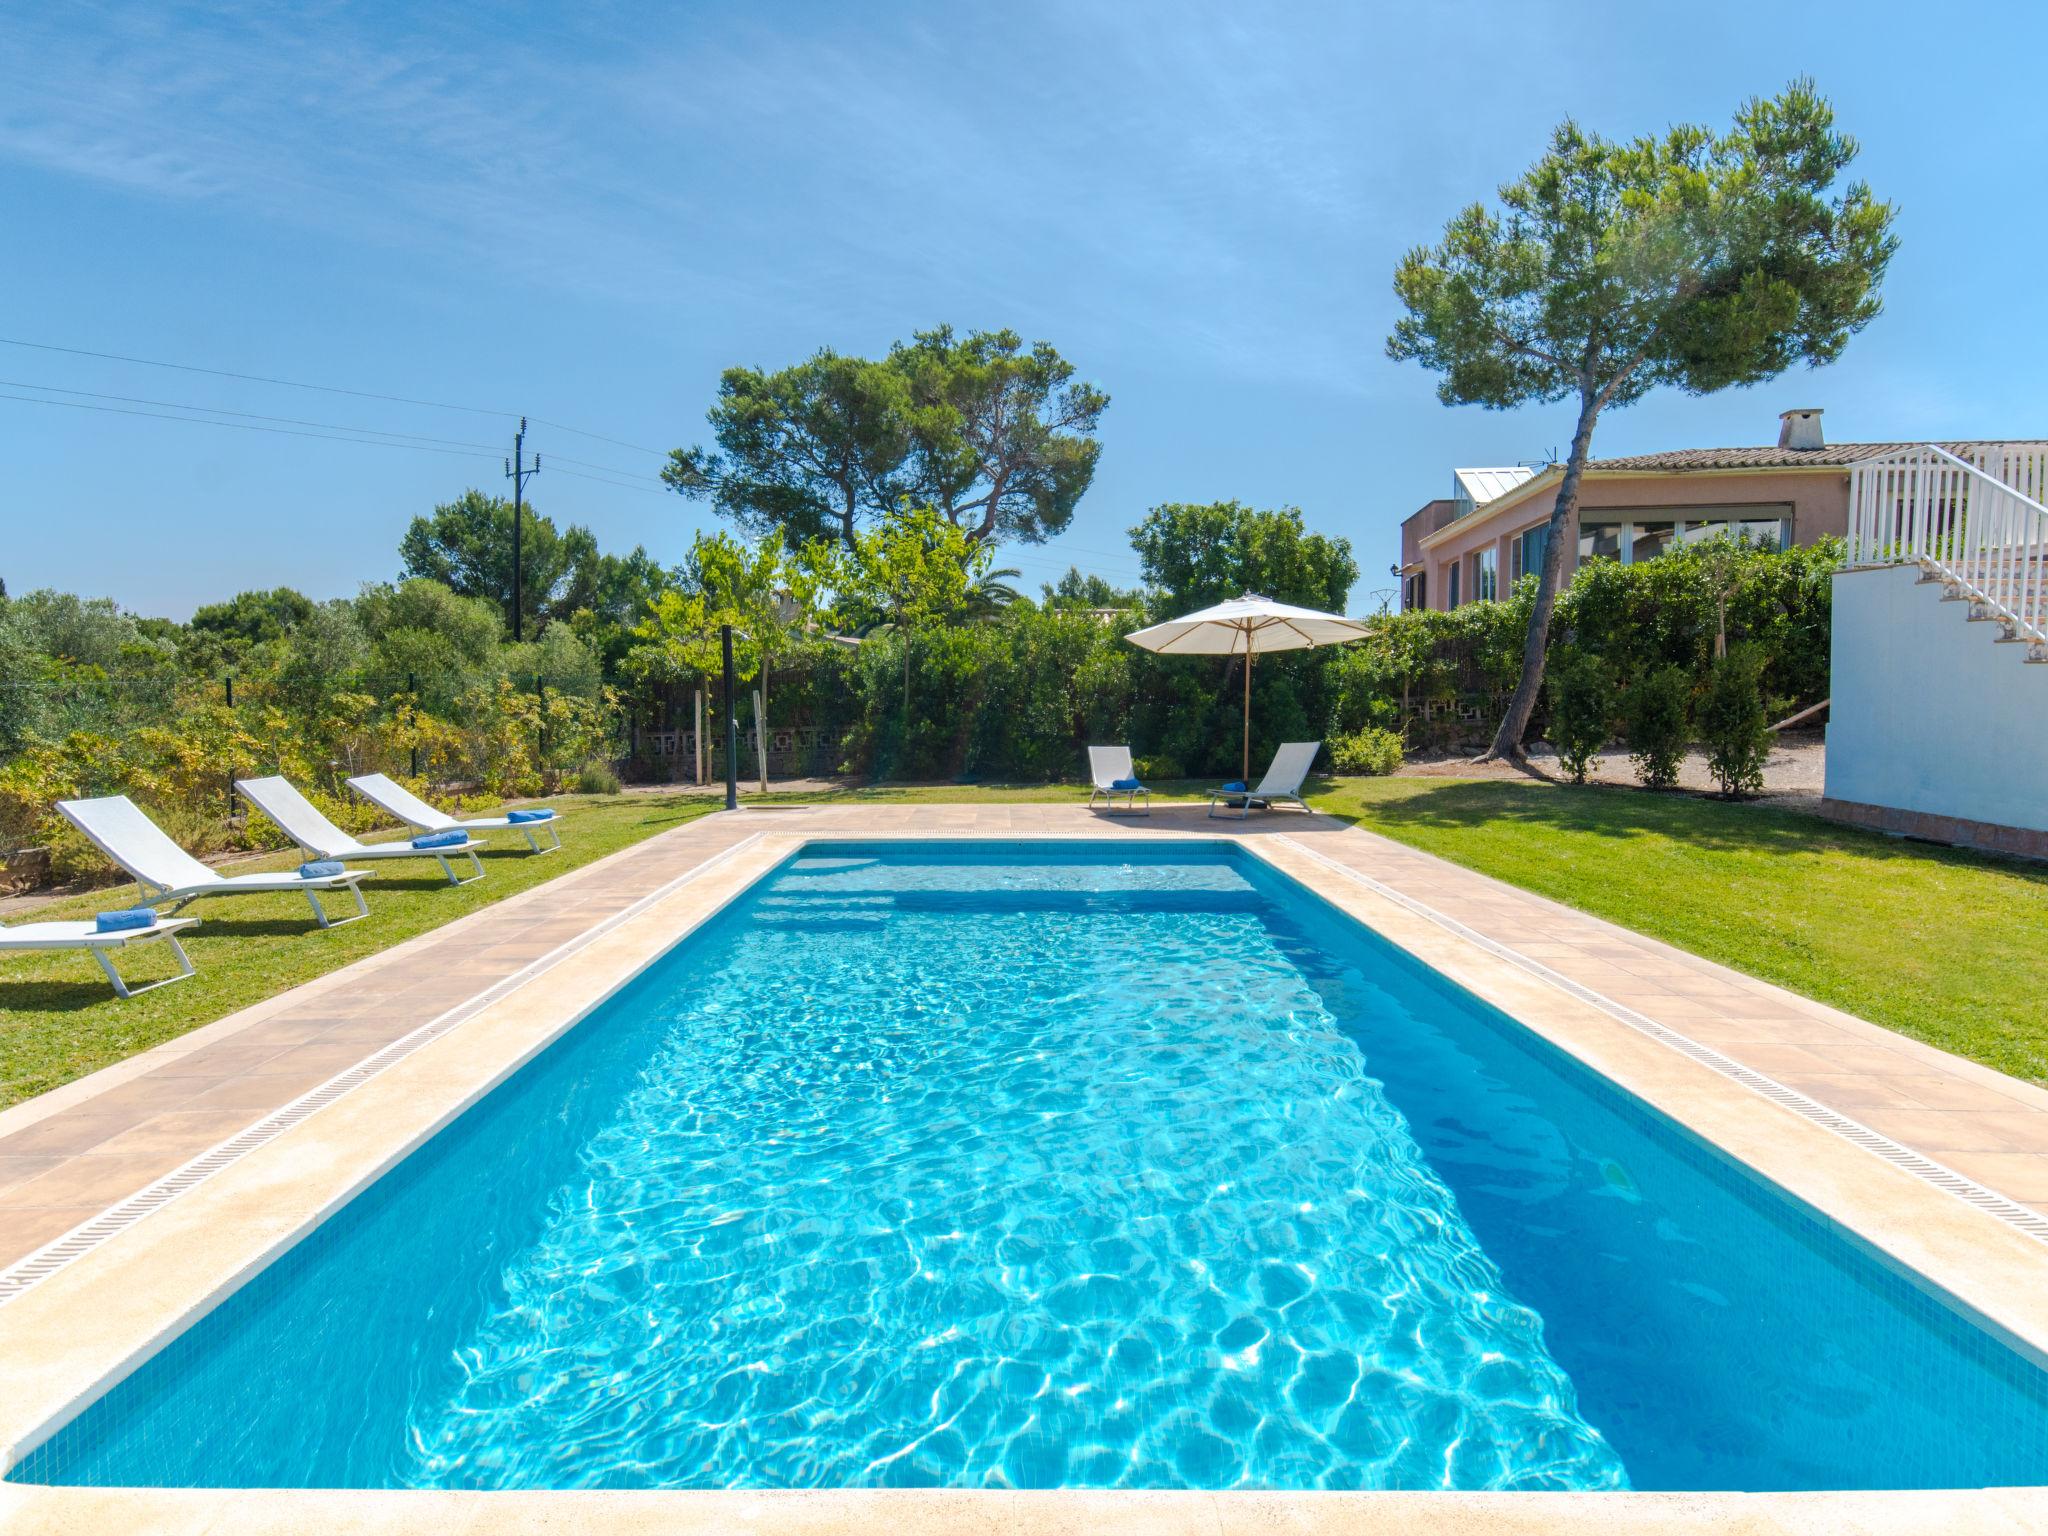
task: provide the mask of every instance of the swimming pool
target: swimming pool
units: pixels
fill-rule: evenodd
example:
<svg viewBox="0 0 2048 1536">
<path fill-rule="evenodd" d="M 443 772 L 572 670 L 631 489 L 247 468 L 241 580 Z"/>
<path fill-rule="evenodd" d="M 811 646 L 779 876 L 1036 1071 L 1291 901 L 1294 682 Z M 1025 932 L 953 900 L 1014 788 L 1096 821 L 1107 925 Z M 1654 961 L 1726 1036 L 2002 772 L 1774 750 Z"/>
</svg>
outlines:
<svg viewBox="0 0 2048 1536">
<path fill-rule="evenodd" d="M 493 1487 L 786 1486 L 1772 1488 L 2038 1483 L 2048 1471 L 2048 1393 L 2040 1371 L 1840 1233 L 1233 846 L 818 845 L 785 864 L 28 1458 L 18 1480 L 102 1484 Z"/>
</svg>

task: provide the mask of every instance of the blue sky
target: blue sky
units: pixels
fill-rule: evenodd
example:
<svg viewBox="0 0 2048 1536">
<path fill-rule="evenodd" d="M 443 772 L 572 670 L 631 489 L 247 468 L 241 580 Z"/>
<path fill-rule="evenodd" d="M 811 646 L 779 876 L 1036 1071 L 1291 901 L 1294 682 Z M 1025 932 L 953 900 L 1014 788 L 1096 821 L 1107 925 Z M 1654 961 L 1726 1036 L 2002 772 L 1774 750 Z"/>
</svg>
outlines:
<svg viewBox="0 0 2048 1536">
<path fill-rule="evenodd" d="M 56 585 L 172 616 L 245 587 L 290 584 L 324 598 L 391 575 L 406 521 L 475 483 L 497 490 L 513 412 L 618 440 L 536 425 L 529 442 L 560 464 L 533 487 L 543 511 L 674 561 L 707 514 L 652 485 L 658 450 L 697 441 L 722 366 L 792 362 L 822 345 L 868 354 L 937 321 L 1046 338 L 1111 394 L 1099 475 L 1065 538 L 1004 553 L 1034 587 L 1071 563 L 1134 580 L 1125 530 L 1155 502 L 1227 498 L 1300 506 L 1313 527 L 1352 538 L 1364 571 L 1354 606 L 1385 585 L 1401 517 L 1445 487 L 1452 466 L 1540 459 L 1569 436 L 1565 406 L 1496 413 L 1438 405 L 1430 375 L 1383 357 L 1397 257 L 1533 159 L 1561 115 L 1619 137 L 1690 119 L 1722 124 L 1737 101 L 1811 72 L 1865 148 L 1857 171 L 1903 209 L 1886 312 L 1833 368 L 1697 401 L 1666 393 L 1603 422 L 1595 453 L 1771 440 L 1779 409 L 1821 404 L 1834 439 L 2045 436 L 2042 127 L 2033 75 L 2044 24 L 2017 6 L 1935 34 L 1924 10 L 1864 5 L 1433 4 L 875 4 L 562 7 L 0 5 L 0 336 L 472 406 L 502 415 L 439 411 L 0 345 L 0 396 L 78 391 L 418 434 L 451 452 L 404 451 L 0 400 L 0 574 L 12 592 Z"/>
</svg>

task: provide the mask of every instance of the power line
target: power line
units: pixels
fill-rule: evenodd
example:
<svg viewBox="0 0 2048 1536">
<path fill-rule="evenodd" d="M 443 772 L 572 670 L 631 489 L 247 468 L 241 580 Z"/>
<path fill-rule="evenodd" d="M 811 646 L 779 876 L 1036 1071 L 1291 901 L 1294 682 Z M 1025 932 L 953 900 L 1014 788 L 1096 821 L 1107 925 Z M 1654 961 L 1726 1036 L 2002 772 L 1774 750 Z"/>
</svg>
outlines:
<svg viewBox="0 0 2048 1536">
<path fill-rule="evenodd" d="M 31 396 L 0 393 L 0 399 L 102 413 L 129 415 L 212 427 L 308 438 L 472 458 L 486 458 L 496 456 L 467 449 L 436 447 L 415 443 L 381 441 L 373 438 L 342 436 L 330 433 L 231 421 L 221 421 L 111 405 L 96 405 L 78 401 L 54 400 Z"/>
<path fill-rule="evenodd" d="M 0 345 L 5 345 L 231 379 L 353 397 L 478 415 L 512 417 L 520 413 L 327 385 L 202 366 L 0 336 Z M 563 432 L 666 458 L 665 452 L 542 418 L 532 419 Z"/>
<path fill-rule="evenodd" d="M 586 469 L 600 471 L 633 479 L 647 480 L 666 487 L 667 483 L 658 476 L 644 475 L 638 472 L 622 469 L 612 466 L 583 461 L 554 453 L 551 457 L 555 464 L 569 463 Z"/>
<path fill-rule="evenodd" d="M 668 450 L 657 450 L 612 437 L 569 426 L 544 418 L 534 417 L 533 421 L 541 425 L 583 437 L 666 459 L 669 455 Z"/>
<path fill-rule="evenodd" d="M 286 418 L 228 409 L 72 389 L 31 381 L 0 380 L 0 387 L 36 390 L 91 399 L 115 401 L 127 404 L 157 406 L 175 410 L 227 416 L 378 437 L 400 438 L 415 442 L 495 452 L 495 445 L 295 418 Z"/>
<path fill-rule="evenodd" d="M 552 473 L 637 492 L 669 497 L 673 492 L 655 485 L 636 484 L 625 481 L 609 479 L 599 476 L 561 468 L 561 460 L 551 455 L 548 467 Z"/>
</svg>

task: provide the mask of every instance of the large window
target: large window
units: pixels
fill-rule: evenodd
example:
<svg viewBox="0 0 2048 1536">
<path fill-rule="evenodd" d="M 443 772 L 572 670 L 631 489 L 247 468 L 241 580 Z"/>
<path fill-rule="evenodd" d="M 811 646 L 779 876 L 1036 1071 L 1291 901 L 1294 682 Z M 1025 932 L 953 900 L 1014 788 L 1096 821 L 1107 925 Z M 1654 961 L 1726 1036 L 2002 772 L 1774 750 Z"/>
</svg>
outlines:
<svg viewBox="0 0 2048 1536">
<path fill-rule="evenodd" d="M 1623 537 L 1628 525 L 1624 523 L 1586 521 L 1582 516 L 1579 539 L 1578 560 L 1581 565 L 1594 558 L 1622 559 Z"/>
<path fill-rule="evenodd" d="M 1548 527 L 1547 522 L 1529 529 L 1515 539 L 1512 544 L 1511 582 L 1518 581 L 1525 575 L 1540 574 L 1547 549 Z"/>
<path fill-rule="evenodd" d="M 1452 561 L 1448 567 L 1447 608 L 1454 609 L 1460 605 L 1460 577 L 1463 560 Z"/>
<path fill-rule="evenodd" d="M 1634 511 L 1593 509 L 1582 512 L 1578 552 L 1579 563 L 1599 556 L 1633 564 L 1653 559 L 1681 543 L 1694 544 L 1725 536 L 1776 549 L 1788 546 L 1792 530 L 1791 507 L 1779 503 Z"/>
<path fill-rule="evenodd" d="M 1489 547 L 1477 552 L 1474 559 L 1473 601 L 1490 601 L 1496 599 L 1498 591 L 1497 549 Z"/>
</svg>

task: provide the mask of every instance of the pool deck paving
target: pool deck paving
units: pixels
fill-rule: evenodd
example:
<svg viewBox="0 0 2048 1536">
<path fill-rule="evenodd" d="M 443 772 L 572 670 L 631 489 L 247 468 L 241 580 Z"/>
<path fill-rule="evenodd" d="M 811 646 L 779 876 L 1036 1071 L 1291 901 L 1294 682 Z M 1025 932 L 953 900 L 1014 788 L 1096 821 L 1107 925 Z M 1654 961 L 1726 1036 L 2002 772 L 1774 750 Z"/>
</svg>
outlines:
<svg viewBox="0 0 2048 1536">
<path fill-rule="evenodd" d="M 0 1340 L 48 1339 L 49 1361 L 24 1356 L 0 1386 L 0 1457 L 55 1405 L 168 1335 L 245 1274 L 252 1260 L 217 1241 L 229 1231 L 250 1253 L 275 1251 L 545 1044 L 625 976 L 750 885 L 768 861 L 807 837 L 1236 837 L 1442 970 L 1830 1213 L 1837 1215 L 2032 1344 L 2048 1341 L 2048 1245 L 1808 1123 L 1644 1031 L 1624 1014 L 1685 1037 L 2023 1206 L 2048 1210 L 2048 1092 L 1328 817 L 1281 812 L 1237 822 L 1162 803 L 1150 817 L 1112 817 L 1058 804 L 896 804 L 746 811 L 694 821 L 0 1114 L 0 1274 L 265 1118 L 285 1112 L 263 1153 L 136 1218 L 60 1277 L 0 1301 Z M 1129 1501 L 1099 1524 L 1089 1495 L 1018 1495 L 1023 1504 L 930 1494 L 924 1504 L 860 1495 L 696 1495 L 688 1506 L 662 1501 L 655 1530 L 1234 1528 L 1396 1530 L 1419 1518 L 1438 1530 L 1871 1530 L 2048 1528 L 2048 1498 L 2033 1490 L 1941 1504 L 1949 1495 L 1574 1495 L 1568 1520 L 1541 1495 L 1375 1495 L 1363 1506 L 1328 1495 L 1183 1495 L 1180 1503 Z M 599 1504 L 535 1506 L 478 1494 L 422 1527 L 431 1496 L 197 1493 L 145 1497 L 165 1529 L 386 1528 L 487 1529 L 536 1529 Z M 0 1488 L 0 1523 L 74 1521 L 81 1531 L 142 1506 L 98 1504 L 88 1491 Z M 390 1063 L 312 1112 L 302 1097 L 382 1052 Z M 598 1524 L 638 1529 L 655 1506 L 607 1506 Z"/>
</svg>

